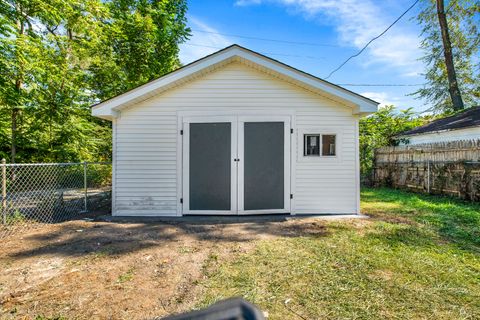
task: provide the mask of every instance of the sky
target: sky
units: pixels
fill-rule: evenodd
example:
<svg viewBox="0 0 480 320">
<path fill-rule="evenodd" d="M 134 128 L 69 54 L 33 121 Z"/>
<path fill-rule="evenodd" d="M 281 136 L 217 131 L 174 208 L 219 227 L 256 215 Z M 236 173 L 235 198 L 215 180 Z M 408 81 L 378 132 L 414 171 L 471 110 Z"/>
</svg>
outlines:
<svg viewBox="0 0 480 320">
<path fill-rule="evenodd" d="M 336 68 L 350 56 L 358 52 L 368 41 L 382 32 L 412 4 L 415 0 L 385 0 L 381 1 L 359 0 L 188 0 L 188 25 L 193 30 L 190 39 L 180 46 L 180 61 L 186 64 L 235 43 L 263 54 L 324 79 Z M 419 59 L 423 54 L 419 46 L 420 27 L 414 19 L 419 10 L 417 5 L 384 35 L 373 43 L 359 56 L 351 60 L 326 80 L 368 97 L 384 105 L 392 104 L 401 109 L 412 108 L 416 111 L 420 112 L 430 107 L 426 102 L 410 96 L 425 80 L 423 76 L 424 66 Z M 370 84 L 409 85 L 407 86 L 351 86 L 346 84 Z"/>
</svg>

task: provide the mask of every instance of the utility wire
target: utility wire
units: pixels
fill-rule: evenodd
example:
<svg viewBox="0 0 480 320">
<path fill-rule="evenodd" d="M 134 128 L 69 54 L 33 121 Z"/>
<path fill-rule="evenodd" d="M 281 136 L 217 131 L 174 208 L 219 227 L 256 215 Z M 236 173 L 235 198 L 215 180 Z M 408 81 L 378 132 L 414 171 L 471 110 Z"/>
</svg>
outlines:
<svg viewBox="0 0 480 320">
<path fill-rule="evenodd" d="M 345 86 L 350 86 L 369 87 L 409 87 L 422 86 L 426 84 L 362 84 L 344 83 L 339 83 L 336 85 Z"/>
<path fill-rule="evenodd" d="M 190 29 L 195 32 L 199 32 L 213 34 L 239 38 L 264 41 L 276 42 L 280 43 L 293 44 L 309 46 L 335 47 L 342 47 L 338 45 L 328 44 L 317 43 L 305 42 L 301 42 L 285 40 L 266 38 L 264 38 L 249 36 L 232 34 L 222 33 L 204 30 L 196 29 Z"/>
<path fill-rule="evenodd" d="M 267 55 L 273 55 L 289 57 L 296 57 L 312 59 L 317 60 L 323 60 L 326 58 L 324 57 L 320 57 L 308 56 L 289 54 L 276 53 L 268 52 L 259 52 L 259 53 Z M 218 49 L 225 49 L 221 47 L 220 47 L 191 43 L 183 43 L 186 45 L 192 46 L 209 48 Z"/>
<path fill-rule="evenodd" d="M 336 83 L 336 85 L 343 86 L 367 87 L 407 87 L 422 86 L 426 84 L 374 84 L 362 83 L 358 84 L 352 83 Z M 325 59 L 322 57 L 318 57 L 306 56 L 286 54 L 279 53 L 259 52 L 260 53 L 270 55 L 275 55 L 293 57 L 301 57 L 319 60 Z M 224 48 L 214 46 L 206 45 L 191 43 L 185 43 L 185 45 L 186 45 L 209 48 L 218 49 L 222 49 Z"/>
<path fill-rule="evenodd" d="M 323 79 L 327 79 L 329 78 L 336 72 L 352 59 L 358 56 L 374 41 L 382 36 L 392 27 L 405 15 L 420 1 L 418 0 L 417 0 L 404 12 L 390 25 L 381 33 L 377 36 L 373 38 L 357 53 L 351 56 L 341 64 L 335 69 L 326 77 Z"/>
</svg>

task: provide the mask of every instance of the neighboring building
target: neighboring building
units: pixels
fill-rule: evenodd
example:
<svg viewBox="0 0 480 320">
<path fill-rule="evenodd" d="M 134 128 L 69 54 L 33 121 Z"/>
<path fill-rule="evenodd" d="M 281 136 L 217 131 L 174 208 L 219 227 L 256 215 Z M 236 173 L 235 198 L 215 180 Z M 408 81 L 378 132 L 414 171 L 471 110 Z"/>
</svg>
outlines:
<svg viewBox="0 0 480 320">
<path fill-rule="evenodd" d="M 361 117 L 376 112 L 378 103 L 362 96 L 237 45 L 233 45 L 123 94 L 93 106 L 92 115 L 113 121 L 113 180 L 112 213 L 118 216 L 178 216 L 194 214 L 252 214 L 275 213 L 306 214 L 354 214 L 360 212 L 359 199 L 360 190 L 358 121 Z"/>
<path fill-rule="evenodd" d="M 466 110 L 458 114 L 448 117 L 436 120 L 424 125 L 402 133 L 396 136 L 396 139 L 399 140 L 401 145 L 410 144 L 410 145 L 417 144 L 466 140 L 473 140 L 480 139 L 480 105 Z"/>
</svg>

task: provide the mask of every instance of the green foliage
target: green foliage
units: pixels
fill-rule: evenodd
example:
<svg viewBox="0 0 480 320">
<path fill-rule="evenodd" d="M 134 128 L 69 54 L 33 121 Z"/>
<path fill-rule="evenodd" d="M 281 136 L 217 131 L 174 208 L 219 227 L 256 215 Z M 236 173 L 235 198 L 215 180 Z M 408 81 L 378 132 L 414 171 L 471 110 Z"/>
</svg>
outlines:
<svg viewBox="0 0 480 320">
<path fill-rule="evenodd" d="M 359 128 L 360 140 L 360 155 L 361 175 L 369 175 L 373 166 L 375 148 L 376 149 L 383 146 L 389 146 L 398 144 L 398 140 L 394 140 L 394 136 L 401 132 L 411 129 L 424 123 L 426 119 L 417 116 L 412 109 L 397 111 L 394 106 L 386 106 L 373 114 L 360 120 Z"/>
<path fill-rule="evenodd" d="M 26 219 L 24 215 L 18 210 L 16 210 L 12 213 L 7 215 L 6 218 L 6 224 L 9 225 L 19 224 L 25 222 Z"/>
<path fill-rule="evenodd" d="M 131 267 L 128 271 L 120 275 L 117 280 L 117 283 L 123 283 L 128 282 L 132 280 L 134 276 L 134 269 L 132 268 Z"/>
<path fill-rule="evenodd" d="M 42 315 L 37 315 L 35 318 L 35 320 L 67 320 L 67 318 L 63 316 L 57 316 L 49 317 Z"/>
<path fill-rule="evenodd" d="M 94 86 L 100 99 L 106 99 L 130 89 L 171 71 L 181 65 L 178 57 L 179 49 L 177 44 L 184 41 L 189 34 L 189 30 L 186 26 L 186 12 L 187 8 L 185 0 L 154 1 L 130 0 L 106 1 L 111 21 L 105 25 L 100 41 L 101 52 L 91 64 L 89 68 L 93 75 Z"/>
<path fill-rule="evenodd" d="M 88 188 L 99 188 L 99 187 L 111 185 L 112 173 L 112 169 L 111 165 L 99 164 L 89 164 L 87 167 L 87 174 Z"/>
<path fill-rule="evenodd" d="M 178 44 L 185 40 L 189 31 L 185 25 L 186 4 L 184 0 L 147 1 L 141 0 L 104 1 L 100 0 L 74 0 L 70 1 L 56 0 L 9 0 L 0 2 L 0 157 L 8 157 L 13 142 L 17 147 L 15 162 L 52 162 L 109 160 L 111 152 L 111 130 L 109 122 L 93 118 L 90 114 L 90 106 L 100 100 L 106 99 L 166 73 L 179 66 L 178 53 Z"/>
<path fill-rule="evenodd" d="M 480 104 L 480 61 L 478 57 L 480 45 L 480 31 L 479 27 L 480 11 L 480 5 L 478 1 L 466 0 L 451 0 L 446 7 L 446 13 L 452 47 L 454 64 L 460 91 L 466 108 Z M 426 67 L 425 76 L 428 84 L 414 93 L 416 97 L 423 98 L 433 104 L 433 112 L 447 112 L 452 110 L 452 104 L 449 95 L 447 73 L 443 52 L 441 33 L 436 10 L 436 0 L 423 0 L 421 11 L 416 19 L 423 28 L 421 46 L 425 54 L 422 59 Z"/>
</svg>

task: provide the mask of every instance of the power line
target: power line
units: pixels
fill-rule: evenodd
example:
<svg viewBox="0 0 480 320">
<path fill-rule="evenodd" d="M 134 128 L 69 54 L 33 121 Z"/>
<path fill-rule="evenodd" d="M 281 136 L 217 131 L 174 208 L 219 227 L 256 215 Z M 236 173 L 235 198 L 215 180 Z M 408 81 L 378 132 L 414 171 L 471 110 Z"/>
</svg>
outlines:
<svg viewBox="0 0 480 320">
<path fill-rule="evenodd" d="M 289 57 L 305 58 L 317 60 L 323 60 L 326 58 L 324 57 L 320 57 L 308 56 L 289 54 L 278 53 L 266 52 L 262 52 L 260 51 L 259 53 L 267 55 L 273 55 Z M 218 47 L 214 46 L 206 45 L 191 43 L 183 43 L 186 45 L 192 46 L 209 48 L 218 49 L 225 49 L 222 47 Z"/>
<path fill-rule="evenodd" d="M 424 83 L 420 84 L 382 84 L 360 83 L 358 84 L 354 83 L 337 83 L 335 84 L 340 86 L 369 87 L 408 87 L 421 86 L 425 85 Z M 304 56 L 278 53 L 262 52 L 258 52 L 260 53 L 268 55 L 275 55 L 293 57 L 301 57 L 320 60 L 324 59 L 326 58 L 320 57 Z M 217 49 L 225 49 L 221 47 L 191 43 L 183 43 L 186 45 L 208 48 Z"/>
<path fill-rule="evenodd" d="M 381 33 L 377 36 L 373 38 L 357 53 L 351 56 L 329 74 L 325 79 L 327 79 L 332 76 L 335 72 L 342 68 L 346 63 L 352 59 L 358 56 L 374 41 L 382 36 L 405 15 L 420 1 L 418 0 L 417 0 L 404 12 L 390 25 Z"/>
<path fill-rule="evenodd" d="M 368 87 L 409 87 L 422 86 L 426 84 L 362 84 L 344 83 L 339 83 L 336 85 L 343 86 L 349 86 Z"/>
<path fill-rule="evenodd" d="M 213 34 L 239 38 L 255 40 L 274 42 L 290 44 L 293 44 L 309 46 L 335 47 L 342 47 L 338 45 L 318 43 L 304 42 L 293 41 L 277 39 L 268 38 L 264 38 L 249 36 L 232 34 L 222 33 L 204 30 L 196 29 L 190 29 L 195 32 L 199 32 Z"/>
</svg>

